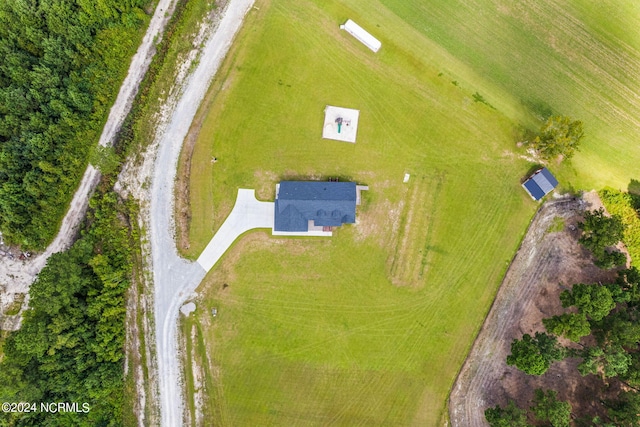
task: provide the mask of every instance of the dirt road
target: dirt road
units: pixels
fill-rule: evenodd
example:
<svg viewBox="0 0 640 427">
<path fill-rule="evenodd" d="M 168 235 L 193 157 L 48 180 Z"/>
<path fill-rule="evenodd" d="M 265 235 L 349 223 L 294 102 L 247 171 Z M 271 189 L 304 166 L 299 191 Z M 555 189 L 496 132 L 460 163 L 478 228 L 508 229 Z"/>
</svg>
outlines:
<svg viewBox="0 0 640 427">
<path fill-rule="evenodd" d="M 43 253 L 24 261 L 7 257 L 0 257 L 0 284 L 4 285 L 4 292 L 12 294 L 17 293 L 27 293 L 35 278 L 44 267 L 49 257 L 54 253 L 63 251 L 71 245 L 75 237 L 77 229 L 86 212 L 89 198 L 100 179 L 100 173 L 93 166 L 89 165 L 73 198 L 56 237 Z M 117 133 L 130 110 L 132 102 L 136 95 L 139 85 L 147 71 L 155 52 L 155 46 L 154 41 L 160 39 L 166 25 L 172 14 L 176 0 L 159 0 L 157 7 L 148 27 L 142 42 L 132 59 L 128 73 L 121 87 L 116 100 L 111 109 L 99 141 L 100 146 L 108 146 L 112 144 Z"/>
<path fill-rule="evenodd" d="M 595 376 L 581 377 L 576 370 L 577 359 L 569 359 L 552 365 L 547 373 L 539 377 L 528 376 L 514 367 L 505 364 L 512 340 L 526 333 L 533 335 L 536 331 L 545 331 L 541 319 L 564 312 L 559 300 L 560 291 L 575 283 L 591 283 L 610 280 L 615 273 L 601 270 L 594 266 L 589 254 L 576 242 L 580 231 L 575 227 L 585 208 L 592 208 L 591 203 L 569 197 L 550 201 L 543 205 L 533 220 L 522 244 L 508 270 L 491 309 L 453 388 L 449 402 L 451 426 L 456 427 L 484 427 L 488 425 L 484 417 L 484 410 L 495 405 L 506 405 L 509 399 L 514 399 L 521 408 L 529 407 L 534 388 L 551 388 L 559 392 L 559 399 L 571 401 L 573 413 L 581 413 L 581 405 L 587 404 L 594 395 L 599 379 Z M 564 219 L 565 227 L 563 231 L 549 232 L 554 220 L 559 217 Z"/>
<path fill-rule="evenodd" d="M 160 401 L 162 426 L 181 426 L 183 419 L 183 396 L 179 355 L 176 338 L 179 308 L 191 295 L 204 277 L 206 271 L 196 263 L 187 261 L 179 257 L 174 240 L 173 199 L 177 163 L 182 144 L 198 108 L 211 82 L 254 0 L 230 0 L 221 12 L 201 53 L 197 67 L 184 83 L 182 92 L 167 121 L 156 135 L 157 149 L 151 187 L 149 236 L 151 247 L 155 293 L 155 323 Z"/>
</svg>

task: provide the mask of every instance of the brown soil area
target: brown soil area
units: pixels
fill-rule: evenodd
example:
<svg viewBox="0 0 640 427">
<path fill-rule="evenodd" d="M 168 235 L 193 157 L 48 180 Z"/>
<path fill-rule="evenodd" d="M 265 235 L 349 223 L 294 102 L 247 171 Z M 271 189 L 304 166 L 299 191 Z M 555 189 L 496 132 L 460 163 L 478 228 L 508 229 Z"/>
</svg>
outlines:
<svg viewBox="0 0 640 427">
<path fill-rule="evenodd" d="M 189 233 L 189 226 L 191 218 L 191 212 L 189 200 L 189 189 L 190 191 L 189 181 L 191 166 L 191 160 L 196 140 L 204 118 L 201 114 L 197 114 L 190 130 L 185 139 L 179 160 L 178 171 L 176 175 L 175 206 L 176 244 L 179 251 L 183 253 L 190 248 Z"/>
<path fill-rule="evenodd" d="M 559 300 L 560 292 L 575 283 L 591 283 L 613 280 L 615 272 L 601 270 L 593 265 L 590 254 L 577 243 L 579 232 L 576 225 L 585 209 L 597 207 L 596 202 L 591 195 L 583 200 L 570 197 L 552 200 L 544 204 L 533 219 L 528 231 L 506 274 L 492 307 L 453 388 L 450 398 L 450 418 L 452 426 L 466 427 L 487 426 L 484 416 L 484 410 L 489 407 L 507 404 L 509 399 L 514 399 L 521 408 L 529 407 L 535 388 L 549 388 L 557 391 L 559 398 L 571 402 L 573 415 L 593 414 L 598 402 L 602 397 L 602 379 L 592 375 L 583 378 L 576 369 L 579 360 L 569 359 L 552 365 L 548 372 L 539 377 L 529 376 L 506 363 L 512 340 L 526 333 L 531 334 L 544 330 L 542 319 L 564 312 Z M 550 227 L 557 216 L 565 219 L 564 231 L 550 232 Z"/>
</svg>

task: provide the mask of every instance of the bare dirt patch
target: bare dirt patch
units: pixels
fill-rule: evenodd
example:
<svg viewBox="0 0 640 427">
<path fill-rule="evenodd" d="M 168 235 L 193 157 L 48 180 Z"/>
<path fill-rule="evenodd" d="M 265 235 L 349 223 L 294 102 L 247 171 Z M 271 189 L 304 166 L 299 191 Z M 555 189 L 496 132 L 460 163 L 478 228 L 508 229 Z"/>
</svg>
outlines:
<svg viewBox="0 0 640 427">
<path fill-rule="evenodd" d="M 592 209 L 591 202 L 571 197 L 564 197 L 545 203 L 535 216 L 523 241 L 508 270 L 491 309 L 453 388 L 450 398 L 450 418 L 452 426 L 468 427 L 485 426 L 484 411 L 488 407 L 507 404 L 509 399 L 514 399 L 520 407 L 529 407 L 534 388 L 550 388 L 558 391 L 559 398 L 571 402 L 573 414 L 593 413 L 593 400 L 601 398 L 601 379 L 592 375 L 582 378 L 576 369 L 577 360 L 569 359 L 553 365 L 546 374 L 539 377 L 529 376 L 505 363 L 510 350 L 510 344 L 514 338 L 544 330 L 542 319 L 563 312 L 559 299 L 560 292 L 575 283 L 590 283 L 611 281 L 615 276 L 615 272 L 601 270 L 594 266 L 590 254 L 576 242 L 580 234 L 576 226 L 585 209 Z M 564 230 L 557 232 L 548 232 L 557 216 L 565 220 Z"/>
<path fill-rule="evenodd" d="M 356 215 L 355 239 L 359 241 L 371 239 L 381 247 L 385 247 L 391 241 L 396 241 L 400 222 L 400 216 L 404 208 L 404 197 L 397 203 L 393 203 L 388 200 L 380 200 L 364 208 L 359 208 Z M 381 219 L 386 218 L 386 223 Z"/>
<path fill-rule="evenodd" d="M 191 176 L 191 160 L 196 141 L 204 118 L 202 114 L 198 114 L 195 119 L 189 132 L 185 138 L 178 166 L 178 172 L 176 175 L 175 207 L 176 211 L 175 217 L 176 225 L 176 242 L 178 250 L 184 253 L 190 248 L 189 230 L 191 218 L 189 177 Z"/>
<path fill-rule="evenodd" d="M 275 185 L 279 182 L 279 178 L 277 174 L 271 171 L 257 171 L 253 173 L 257 179 L 259 183 L 256 189 L 256 199 L 265 201 L 270 200 L 275 200 Z"/>
</svg>

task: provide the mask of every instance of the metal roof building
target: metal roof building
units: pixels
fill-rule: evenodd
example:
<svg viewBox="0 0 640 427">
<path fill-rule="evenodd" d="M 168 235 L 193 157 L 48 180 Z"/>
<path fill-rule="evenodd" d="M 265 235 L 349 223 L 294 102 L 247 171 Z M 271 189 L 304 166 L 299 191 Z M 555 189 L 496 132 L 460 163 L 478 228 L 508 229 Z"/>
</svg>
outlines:
<svg viewBox="0 0 640 427">
<path fill-rule="evenodd" d="M 345 223 L 355 223 L 355 216 L 357 197 L 357 191 L 356 184 L 352 182 L 295 181 L 294 181 L 283 181 L 276 188 L 274 231 L 289 232 L 308 232 L 310 227 L 326 227 L 339 226 Z"/>
<path fill-rule="evenodd" d="M 546 167 L 538 170 L 523 183 L 522 185 L 532 198 L 532 199 L 537 201 L 541 199 L 550 192 L 558 185 L 558 182 Z"/>
<path fill-rule="evenodd" d="M 381 42 L 363 28 L 350 19 L 348 19 L 345 24 L 340 26 L 341 29 L 344 29 L 350 34 L 374 52 L 377 52 L 381 46 Z"/>
</svg>

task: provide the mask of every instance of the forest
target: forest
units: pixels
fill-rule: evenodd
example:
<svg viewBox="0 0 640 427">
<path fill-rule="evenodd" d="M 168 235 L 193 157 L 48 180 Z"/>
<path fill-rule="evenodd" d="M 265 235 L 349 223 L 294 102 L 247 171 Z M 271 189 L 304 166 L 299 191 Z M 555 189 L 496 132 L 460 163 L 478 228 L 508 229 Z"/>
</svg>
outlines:
<svg viewBox="0 0 640 427">
<path fill-rule="evenodd" d="M 491 427 L 510 426 L 550 425 L 554 427 L 583 426 L 618 427 L 638 426 L 640 407 L 640 273 L 635 264 L 640 256 L 640 196 L 611 189 L 604 189 L 598 193 L 608 213 L 601 209 L 586 213 L 579 227 L 581 231 L 580 243 L 592 253 L 595 265 L 606 269 L 617 268 L 617 278 L 610 283 L 577 283 L 560 293 L 560 301 L 565 312 L 542 320 L 547 332 L 537 332 L 532 336 L 525 333 L 521 339 L 514 339 L 511 345 L 511 353 L 505 361 L 530 375 L 543 375 L 554 362 L 568 358 L 576 358 L 579 362 L 576 373 L 583 376 L 594 375 L 602 379 L 599 395 L 594 395 L 591 403 L 592 413 L 572 414 L 569 403 L 558 400 L 556 390 L 537 390 L 530 409 L 518 408 L 512 400 L 504 407 L 487 408 L 485 415 Z M 631 267 L 624 266 L 628 259 L 613 246 L 622 240 L 631 258 Z M 559 336 L 569 340 L 570 345 L 561 345 Z M 533 419 L 535 424 L 528 423 Z"/>
<path fill-rule="evenodd" d="M 0 141 L 0 230 L 7 242 L 21 246 L 23 250 L 43 249 L 54 236 L 87 164 L 92 147 L 96 145 L 110 108 L 127 71 L 130 58 L 136 50 L 149 17 L 142 8 L 148 0 L 5 0 L 0 3 Z"/>
<path fill-rule="evenodd" d="M 3 347 L 4 355 L 0 364 L 0 401 L 5 402 L 37 402 L 36 412 L 0 411 L 0 425 L 43 426 L 107 426 L 123 424 L 124 388 L 123 372 L 125 335 L 126 293 L 131 283 L 133 246 L 137 240 L 134 227 L 129 227 L 136 214 L 135 205 L 118 199 L 115 193 L 104 189 L 92 198 L 85 227 L 80 238 L 68 251 L 52 255 L 47 265 L 30 289 L 29 309 L 24 313 L 22 328 L 8 336 Z M 40 410 L 40 403 L 60 402 L 77 403 L 82 410 L 84 404 L 88 404 L 88 411 L 47 413 Z"/>
</svg>

